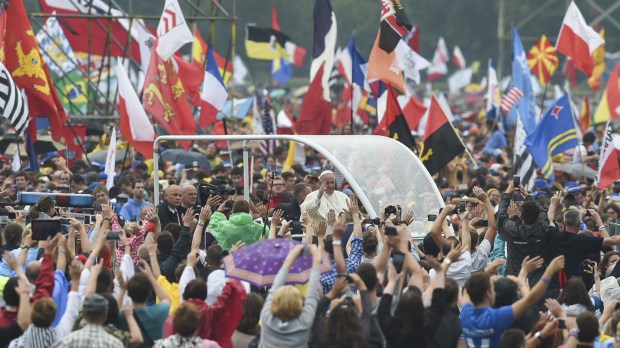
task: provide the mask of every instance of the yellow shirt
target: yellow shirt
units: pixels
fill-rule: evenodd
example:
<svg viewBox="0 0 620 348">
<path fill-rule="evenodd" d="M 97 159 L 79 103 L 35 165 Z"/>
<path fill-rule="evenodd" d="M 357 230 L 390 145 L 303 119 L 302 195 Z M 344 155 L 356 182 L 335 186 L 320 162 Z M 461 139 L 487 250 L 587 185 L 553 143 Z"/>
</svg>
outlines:
<svg viewBox="0 0 620 348">
<path fill-rule="evenodd" d="M 171 300 L 169 313 L 172 315 L 181 302 L 181 298 L 179 290 L 179 286 L 178 283 L 170 283 L 164 275 L 160 275 L 157 280 L 158 284 L 168 293 Z M 158 297 L 156 303 L 161 302 Z"/>
</svg>

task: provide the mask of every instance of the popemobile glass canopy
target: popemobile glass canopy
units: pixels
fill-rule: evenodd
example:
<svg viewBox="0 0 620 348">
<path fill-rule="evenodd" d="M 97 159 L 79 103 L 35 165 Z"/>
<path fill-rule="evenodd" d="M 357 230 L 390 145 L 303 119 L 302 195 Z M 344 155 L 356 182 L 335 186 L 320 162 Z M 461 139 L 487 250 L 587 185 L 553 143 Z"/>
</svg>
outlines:
<svg viewBox="0 0 620 348">
<path fill-rule="evenodd" d="M 251 143 L 263 140 L 293 140 L 304 144 L 316 150 L 332 163 L 334 168 L 340 172 L 359 198 L 371 218 L 377 217 L 381 209 L 387 206 L 400 204 L 404 211 L 413 210 L 415 221 L 410 228 L 415 237 L 428 233 L 429 225 L 427 218 L 428 214 L 437 214 L 440 207 L 444 205 L 440 192 L 425 167 L 414 153 L 399 142 L 388 137 L 369 135 L 238 135 L 218 136 L 204 135 L 202 136 L 159 136 L 154 143 L 154 155 L 155 173 L 158 173 L 158 154 L 156 150 L 161 140 L 234 141 L 241 141 L 248 151 L 244 151 L 244 166 L 249 166 L 249 149 L 253 147 Z M 155 202 L 159 199 L 158 185 L 155 185 Z M 249 178 L 246 174 L 244 186 L 248 187 Z M 245 192 L 248 199 L 249 192 Z"/>
</svg>

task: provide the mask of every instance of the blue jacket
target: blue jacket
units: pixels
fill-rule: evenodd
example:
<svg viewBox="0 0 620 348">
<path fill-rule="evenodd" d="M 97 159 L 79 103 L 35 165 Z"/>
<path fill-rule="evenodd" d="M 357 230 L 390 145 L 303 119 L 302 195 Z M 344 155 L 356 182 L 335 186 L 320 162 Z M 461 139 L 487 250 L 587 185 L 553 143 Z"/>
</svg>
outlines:
<svg viewBox="0 0 620 348">
<path fill-rule="evenodd" d="M 127 202 L 122 207 L 120 211 L 120 215 L 126 220 L 124 221 L 129 221 L 135 217 L 137 221 L 140 219 L 140 212 L 143 207 L 149 207 L 153 205 L 148 202 L 143 200 L 141 203 L 137 203 L 133 198 L 129 198 Z"/>
</svg>

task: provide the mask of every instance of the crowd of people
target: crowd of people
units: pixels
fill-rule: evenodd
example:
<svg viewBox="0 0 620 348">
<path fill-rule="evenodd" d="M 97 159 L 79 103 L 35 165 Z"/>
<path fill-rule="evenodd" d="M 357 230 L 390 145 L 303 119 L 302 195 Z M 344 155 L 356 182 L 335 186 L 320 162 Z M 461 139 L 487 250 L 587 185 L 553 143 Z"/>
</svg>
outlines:
<svg viewBox="0 0 620 348">
<path fill-rule="evenodd" d="M 235 164 L 214 143 L 195 149 L 206 157 L 211 168 L 181 167 L 168 163 L 156 177 L 147 162 L 135 161 L 130 170 L 119 164 L 112 188 L 106 189 L 107 176 L 81 159 L 70 166 L 57 154 L 49 154 L 39 172 L 12 172 L 10 158 L 0 158 L 2 250 L 0 269 L 0 346 L 15 347 L 472 347 L 614 347 L 620 344 L 620 293 L 619 236 L 615 235 L 620 209 L 617 200 L 620 184 L 605 192 L 594 188 L 591 180 L 569 181 L 561 178 L 552 183 L 540 177 L 529 190 L 510 173 L 510 155 L 504 133 L 491 122 L 481 130 L 471 127 L 463 134 L 468 148 L 482 164 L 475 169 L 459 156 L 435 177 L 446 207 L 427 216 L 415 216 L 398 202 L 388 202 L 377 219 L 371 219 L 341 174 L 319 154 L 307 153 L 314 162 L 313 170 L 297 164 L 278 172 L 287 158 L 287 146 L 281 143 L 274 155 L 254 157 L 251 187 L 243 187 L 244 168 Z M 258 242 L 288 237 L 300 242 L 291 248 L 269 286 L 259 286 L 227 274 L 222 260 Z M 299 257 L 310 257 L 309 276 L 302 285 L 288 283 L 292 266 Z M 92 195 L 94 203 L 88 207 L 65 207 L 53 195 L 64 193 Z M 48 220 L 61 220 L 61 231 L 42 239 L 32 225 Z M 595 161 L 598 133 L 588 133 L 589 142 L 578 161 Z M 411 238 L 416 234 L 414 220 L 423 221 L 430 231 L 421 241 Z M 40 194 L 35 205 L 19 201 L 22 191 Z M 204 184 L 223 189 L 206 196 Z M 161 192 L 159 202 L 153 201 L 156 184 Z M 244 189 L 250 189 L 250 201 L 244 200 Z M 321 268 L 327 256 L 328 270 Z"/>
</svg>

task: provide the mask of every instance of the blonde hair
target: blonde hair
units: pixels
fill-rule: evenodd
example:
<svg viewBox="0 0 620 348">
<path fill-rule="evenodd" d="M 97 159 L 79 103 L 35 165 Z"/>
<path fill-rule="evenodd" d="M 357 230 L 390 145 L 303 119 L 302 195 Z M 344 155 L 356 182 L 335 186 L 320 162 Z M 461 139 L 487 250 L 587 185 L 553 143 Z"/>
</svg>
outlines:
<svg viewBox="0 0 620 348">
<path fill-rule="evenodd" d="M 287 322 L 300 316 L 302 312 L 304 303 L 304 299 L 299 289 L 291 285 L 286 285 L 277 289 L 274 294 L 271 306 L 271 310 L 272 314 L 284 322 Z"/>
</svg>

